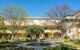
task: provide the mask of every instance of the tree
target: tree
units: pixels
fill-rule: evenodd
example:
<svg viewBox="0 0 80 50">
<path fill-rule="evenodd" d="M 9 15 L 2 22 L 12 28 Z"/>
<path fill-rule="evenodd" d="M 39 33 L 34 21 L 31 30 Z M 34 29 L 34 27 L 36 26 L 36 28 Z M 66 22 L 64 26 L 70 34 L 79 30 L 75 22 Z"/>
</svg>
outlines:
<svg viewBox="0 0 80 50">
<path fill-rule="evenodd" d="M 0 17 L 0 34 L 1 32 L 2 36 L 1 35 L 2 39 L 5 37 L 3 36 L 5 33 L 6 28 L 4 22 L 5 19 L 1 16 Z M 2 33 L 3 33 L 3 34 L 2 35 Z"/>
<path fill-rule="evenodd" d="M 50 18 L 58 20 L 60 22 L 53 22 L 58 28 L 59 29 L 63 30 L 62 31 L 62 33 L 64 33 L 66 29 L 66 27 L 64 25 L 65 22 L 64 21 L 65 16 L 74 14 L 72 13 L 73 11 L 70 7 L 69 5 L 65 4 L 62 5 L 58 5 L 53 8 L 50 9 L 47 14 Z M 52 22 L 52 21 L 51 20 L 51 22 Z"/>
<path fill-rule="evenodd" d="M 64 5 L 57 5 L 53 8 L 50 9 L 47 14 L 48 16 L 55 19 L 55 18 L 58 19 L 65 17 L 65 16 L 73 14 L 72 12 L 74 11 L 70 8 L 70 6 L 66 4 L 62 4 Z"/>
<path fill-rule="evenodd" d="M 68 39 L 69 39 L 69 35 L 68 37 L 67 35 L 63 38 Z"/>
<path fill-rule="evenodd" d="M 29 33 L 31 40 L 32 38 L 31 34 L 32 36 L 32 34 L 36 34 L 36 38 L 39 38 L 39 34 L 44 32 L 44 29 L 42 27 L 38 26 L 34 25 L 36 26 L 29 26 L 27 29 L 28 35 Z"/>
<path fill-rule="evenodd" d="M 4 19 L 1 15 L 0 17 L 0 26 L 3 25 L 4 25 Z"/>
<path fill-rule="evenodd" d="M 12 23 L 10 23 L 12 27 L 13 25 L 12 30 L 12 38 L 10 39 L 14 39 L 14 37 L 17 32 L 18 31 L 14 29 L 19 25 L 17 23 L 19 18 L 23 18 L 26 17 L 26 13 L 23 9 L 23 8 L 16 6 L 8 6 L 3 10 L 2 14 L 5 18 L 6 19 L 10 21 Z"/>
</svg>

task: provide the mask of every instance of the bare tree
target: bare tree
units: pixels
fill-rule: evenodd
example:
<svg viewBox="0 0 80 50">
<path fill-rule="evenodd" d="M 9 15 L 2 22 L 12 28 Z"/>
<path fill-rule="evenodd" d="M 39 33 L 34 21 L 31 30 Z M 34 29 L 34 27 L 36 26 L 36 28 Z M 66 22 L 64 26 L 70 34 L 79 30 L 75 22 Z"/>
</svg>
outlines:
<svg viewBox="0 0 80 50">
<path fill-rule="evenodd" d="M 72 14 L 72 10 L 69 5 L 65 4 L 61 5 L 57 5 L 53 8 L 52 8 L 48 11 L 47 15 L 52 18 L 56 18 L 59 19 L 68 15 L 71 15 Z"/>
<path fill-rule="evenodd" d="M 17 24 L 19 18 L 23 18 L 26 17 L 26 12 L 22 9 L 24 8 L 13 6 L 7 6 L 3 11 L 3 13 L 2 13 L 5 18 L 10 20 L 12 22 L 10 23 L 12 27 L 12 35 L 11 39 L 14 39 L 14 37 L 17 32 L 17 30 L 15 29 L 18 25 Z M 20 20 L 19 22 L 21 22 Z"/>
<path fill-rule="evenodd" d="M 55 23 L 57 22 L 52 22 L 57 25 L 58 29 L 61 29 L 63 34 L 65 31 L 65 27 L 63 26 L 64 24 L 65 23 L 61 21 L 65 19 L 63 18 L 68 15 L 72 15 L 73 13 L 72 14 L 73 11 L 70 7 L 69 5 L 65 4 L 61 5 L 58 5 L 53 8 L 50 9 L 47 14 L 50 18 L 55 19 L 61 22 Z"/>
</svg>

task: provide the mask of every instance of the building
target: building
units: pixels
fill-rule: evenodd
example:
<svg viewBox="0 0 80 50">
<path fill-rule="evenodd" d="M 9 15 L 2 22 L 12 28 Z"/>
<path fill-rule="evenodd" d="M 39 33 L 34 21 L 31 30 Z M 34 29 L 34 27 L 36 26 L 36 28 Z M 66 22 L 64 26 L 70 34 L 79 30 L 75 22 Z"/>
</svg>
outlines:
<svg viewBox="0 0 80 50">
<path fill-rule="evenodd" d="M 52 29 L 54 30 L 45 28 L 44 32 L 46 33 L 38 35 L 40 36 L 40 39 L 46 38 L 53 39 L 63 37 L 66 35 L 70 37 L 70 38 L 79 39 L 80 39 L 80 28 L 76 26 L 80 24 L 80 12 L 78 12 L 73 15 L 69 15 L 64 18 L 64 22 L 62 23 L 65 25 L 63 25 L 65 28 L 66 29 L 65 32 L 61 32 L 64 30 L 58 29 Z M 21 20 L 16 20 L 15 23 L 16 26 L 26 26 L 33 25 L 46 26 L 56 26 L 57 23 L 58 25 L 61 21 L 61 18 L 60 20 L 56 19 L 48 18 L 30 18 L 26 20 L 23 20 L 19 21 Z M 16 36 L 15 34 L 15 39 L 22 39 L 27 38 L 25 37 L 30 35 L 24 33 L 26 32 L 26 31 L 22 29 L 23 30 L 19 29 L 21 30 L 18 30 Z M 14 25 L 13 21 L 8 19 L 6 20 L 4 20 L 4 24 L 7 26 L 9 26 Z M 7 33 L 9 33 L 8 37 L 11 38 L 9 37 L 12 33 L 12 30 L 6 30 Z M 35 36 L 37 35 L 33 35 L 33 38 L 37 38 Z"/>
<path fill-rule="evenodd" d="M 66 33 L 70 38 L 73 38 L 78 39 L 79 38 L 80 40 L 80 27 L 77 26 L 80 24 L 80 12 L 78 12 L 73 15 L 70 15 L 65 17 L 65 21 Z"/>
<path fill-rule="evenodd" d="M 59 21 L 58 20 L 54 20 L 50 18 L 29 18 L 29 19 L 22 21 L 24 20 L 20 21 L 18 20 L 14 21 L 15 23 L 14 22 L 13 24 L 13 20 L 8 20 L 10 19 L 4 20 L 4 25 L 7 26 L 15 26 L 13 25 L 20 26 L 26 26 L 33 25 L 44 26 L 55 26 L 55 23 L 59 23 Z M 52 30 L 46 28 L 48 27 L 46 27 L 44 31 L 46 33 L 44 34 L 40 34 L 40 39 L 45 38 L 46 38 L 46 37 L 50 39 L 54 37 L 53 33 L 61 32 L 60 33 L 62 32 L 59 30 L 54 30 L 56 29 Z M 15 36 L 15 39 L 21 39 L 25 38 L 25 34 L 26 36 L 25 32 L 27 31 L 21 29 L 19 30 L 17 30 L 17 32 Z M 10 33 L 8 35 L 9 39 L 11 34 L 12 34 L 12 30 L 6 30 L 6 33 Z M 33 38 L 36 38 L 36 35 L 33 35 Z M 28 33 L 27 35 L 29 36 Z"/>
<path fill-rule="evenodd" d="M 55 25 L 55 23 L 59 23 L 59 21 L 55 19 L 54 20 L 50 18 L 28 18 L 27 20 L 23 21 L 16 20 L 15 23 L 16 21 L 16 25 L 19 25 L 19 21 L 21 26 L 34 25 L 44 26 L 47 25 L 45 26 L 51 25 Z M 9 25 L 9 27 L 12 23 L 13 26 L 13 21 L 11 20 L 5 20 L 4 23 L 5 25 Z"/>
</svg>

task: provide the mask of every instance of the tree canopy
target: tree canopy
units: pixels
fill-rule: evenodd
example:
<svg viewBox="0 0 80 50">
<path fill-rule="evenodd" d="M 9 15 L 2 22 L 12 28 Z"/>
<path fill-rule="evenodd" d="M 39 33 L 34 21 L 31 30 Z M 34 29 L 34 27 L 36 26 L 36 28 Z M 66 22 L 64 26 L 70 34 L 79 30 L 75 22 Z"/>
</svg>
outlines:
<svg viewBox="0 0 80 50">
<path fill-rule="evenodd" d="M 27 17 L 28 15 L 27 14 L 22 7 L 16 6 L 7 6 L 3 9 L 2 14 L 3 16 L 10 19 L 21 18 Z"/>
<path fill-rule="evenodd" d="M 27 32 L 30 34 L 34 33 L 35 34 L 43 33 L 44 31 L 45 30 L 41 27 L 39 26 L 30 26 L 27 28 Z"/>
<path fill-rule="evenodd" d="M 53 8 L 50 9 L 47 14 L 49 17 L 58 19 L 64 17 L 68 15 L 72 15 L 73 13 L 73 9 L 71 9 L 69 5 L 65 4 L 61 5 L 57 5 Z"/>
</svg>

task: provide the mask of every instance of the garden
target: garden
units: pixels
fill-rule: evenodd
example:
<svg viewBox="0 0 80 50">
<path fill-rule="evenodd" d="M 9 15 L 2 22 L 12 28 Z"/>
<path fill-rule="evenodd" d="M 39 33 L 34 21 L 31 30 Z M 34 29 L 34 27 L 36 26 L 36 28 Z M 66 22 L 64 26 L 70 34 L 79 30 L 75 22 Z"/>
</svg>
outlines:
<svg viewBox="0 0 80 50">
<path fill-rule="evenodd" d="M 17 42 L 13 43 L 15 42 L 11 43 L 10 42 L 8 43 L 1 43 L 0 46 L 0 50 L 35 50 L 35 48 L 22 47 L 17 47 L 16 43 L 17 44 L 25 43 L 23 42 Z M 49 47 L 41 49 L 44 50 L 77 50 L 69 47 L 71 46 L 64 45 L 61 45 L 61 46 Z"/>
</svg>

